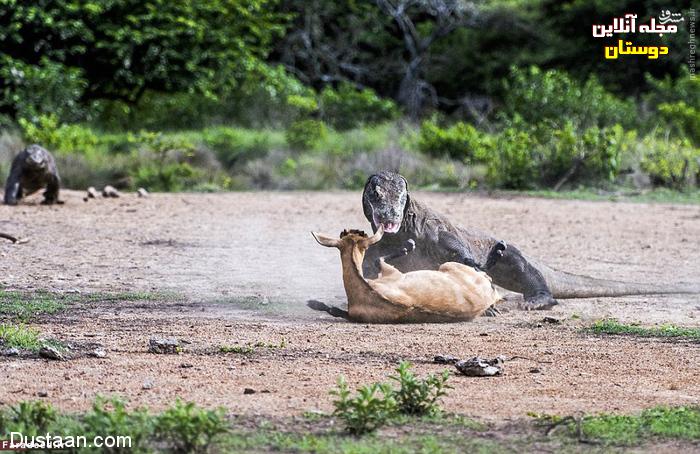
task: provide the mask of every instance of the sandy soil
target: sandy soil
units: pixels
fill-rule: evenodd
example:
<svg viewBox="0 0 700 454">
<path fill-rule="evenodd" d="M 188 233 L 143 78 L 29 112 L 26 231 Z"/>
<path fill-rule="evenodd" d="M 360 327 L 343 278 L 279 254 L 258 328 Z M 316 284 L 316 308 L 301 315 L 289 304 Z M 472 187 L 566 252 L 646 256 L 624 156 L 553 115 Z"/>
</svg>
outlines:
<svg viewBox="0 0 700 454">
<path fill-rule="evenodd" d="M 18 207 L 0 206 L 0 231 L 31 239 L 27 244 L 0 243 L 0 284 L 7 289 L 95 292 L 140 291 L 173 292 L 183 296 L 159 301 L 78 304 L 59 316 L 42 319 L 35 325 L 48 335 L 70 342 L 100 342 L 108 351 L 107 359 L 81 358 L 63 362 L 0 357 L 0 405 L 34 398 L 45 392 L 51 402 L 66 410 L 86 409 L 96 394 L 121 394 L 134 405 L 147 404 L 160 409 L 179 395 L 203 405 L 223 405 L 238 413 L 280 416 L 332 408 L 328 393 L 341 373 L 354 385 L 385 378 L 402 358 L 414 362 L 419 373 L 436 372 L 446 367 L 430 363 L 435 354 L 452 354 L 461 357 L 506 355 L 505 376 L 493 378 L 452 377 L 453 390 L 444 402 L 448 410 L 480 418 L 504 420 L 523 417 L 530 411 L 565 414 L 579 412 L 632 411 L 659 404 L 700 404 L 700 344 L 590 335 L 580 330 L 594 320 L 608 317 L 650 325 L 670 322 L 686 326 L 700 326 L 700 296 L 649 296 L 568 300 L 548 313 L 511 310 L 500 317 L 450 325 L 374 326 L 347 323 L 306 309 L 305 300 L 314 298 L 338 305 L 345 303 L 337 252 L 316 245 L 308 231 L 317 229 L 334 235 L 346 227 L 369 228 L 361 213 L 359 193 L 304 193 L 156 194 L 144 199 L 128 194 L 119 199 L 82 201 L 82 193 L 66 191 L 64 206 L 44 207 L 35 198 Z M 470 195 L 425 193 L 416 195 L 460 223 L 490 231 L 559 269 L 606 278 L 655 283 L 697 282 L 700 275 L 700 206 L 540 200 L 527 198 L 495 199 Z M 149 336 L 173 336 L 188 342 L 180 355 L 154 355 L 146 352 Z M 259 347 L 250 355 L 219 353 L 219 346 L 258 342 L 279 347 Z M 564 321 L 558 325 L 540 323 L 546 314 Z M 257 392 L 243 395 L 245 387 Z"/>
</svg>

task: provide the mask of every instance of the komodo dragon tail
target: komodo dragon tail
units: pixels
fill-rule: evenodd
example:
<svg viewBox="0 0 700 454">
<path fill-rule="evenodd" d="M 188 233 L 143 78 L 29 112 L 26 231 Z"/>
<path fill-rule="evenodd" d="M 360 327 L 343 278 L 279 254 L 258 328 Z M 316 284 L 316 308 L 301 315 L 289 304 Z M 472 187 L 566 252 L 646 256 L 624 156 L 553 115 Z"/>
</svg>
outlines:
<svg viewBox="0 0 700 454">
<path fill-rule="evenodd" d="M 700 294 L 700 284 L 683 283 L 663 285 L 627 282 L 595 278 L 581 275 L 577 275 L 552 269 L 546 266 L 538 266 L 544 277 L 554 297 L 563 299 L 572 298 L 610 297 L 630 295 L 657 294 Z"/>
</svg>

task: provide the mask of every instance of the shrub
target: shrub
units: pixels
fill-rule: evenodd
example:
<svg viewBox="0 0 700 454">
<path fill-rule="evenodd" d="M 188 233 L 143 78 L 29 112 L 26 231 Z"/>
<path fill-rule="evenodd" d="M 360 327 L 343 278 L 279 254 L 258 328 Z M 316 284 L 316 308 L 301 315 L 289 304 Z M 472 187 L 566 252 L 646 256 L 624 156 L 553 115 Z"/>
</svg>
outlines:
<svg viewBox="0 0 700 454">
<path fill-rule="evenodd" d="M 115 453 L 120 452 L 134 452 L 145 451 L 145 444 L 152 431 L 151 419 L 147 411 L 138 409 L 132 412 L 127 410 L 123 401 L 117 398 L 107 399 L 98 397 L 93 404 L 92 409 L 82 418 L 83 432 L 79 435 L 85 435 L 91 438 L 98 436 L 129 436 L 131 440 L 131 447 L 116 447 L 110 448 L 105 446 L 101 448 L 101 452 Z"/>
<path fill-rule="evenodd" d="M 539 164 L 536 154 L 537 142 L 529 133 L 512 128 L 508 128 L 498 135 L 496 143 L 496 150 L 488 159 L 487 181 L 493 186 L 511 189 L 526 189 L 535 187 L 539 179 Z"/>
<path fill-rule="evenodd" d="M 4 418 L 4 427 L 0 427 L 0 433 L 19 432 L 26 436 L 34 436 L 40 434 L 45 434 L 49 429 L 51 425 L 57 418 L 57 412 L 49 403 L 25 401 L 11 408 Z"/>
<path fill-rule="evenodd" d="M 341 377 L 338 381 L 338 388 L 330 393 L 338 397 L 333 403 L 335 408 L 334 415 L 342 419 L 347 431 L 356 435 L 361 435 L 375 430 L 380 427 L 396 413 L 396 404 L 391 387 L 387 384 L 381 383 L 375 383 L 358 388 L 354 397 L 351 392 L 345 379 Z"/>
<path fill-rule="evenodd" d="M 643 140 L 640 145 L 641 163 L 642 170 L 649 174 L 652 183 L 658 186 L 664 186 L 676 189 L 682 189 L 690 186 L 700 178 L 700 149 L 693 147 L 687 139 L 671 138 L 661 138 L 651 135 Z"/>
<path fill-rule="evenodd" d="M 351 83 L 343 82 L 335 89 L 328 87 L 324 88 L 320 94 L 320 104 L 322 119 L 338 130 L 347 130 L 363 125 L 370 125 L 390 120 L 397 117 L 398 111 L 395 103 L 391 100 L 380 98 L 372 89 L 357 89 Z"/>
<path fill-rule="evenodd" d="M 41 345 L 39 338 L 39 332 L 37 329 L 29 327 L 23 324 L 6 324 L 0 324 L 0 343 L 7 347 L 13 347 L 35 351 L 39 349 Z"/>
<path fill-rule="evenodd" d="M 39 116 L 35 122 L 22 118 L 19 119 L 19 123 L 26 141 L 30 143 L 37 143 L 52 151 L 60 153 L 78 153 L 92 157 L 100 153 L 96 148 L 99 142 L 97 135 L 89 128 L 76 124 L 70 125 L 60 123 L 58 117 L 53 114 Z"/>
<path fill-rule="evenodd" d="M 527 69 L 512 67 L 510 76 L 504 83 L 503 101 L 505 114 L 510 118 L 520 115 L 528 124 L 535 124 L 546 119 L 561 125 L 563 121 L 572 121 L 577 128 L 585 129 L 594 126 L 602 127 L 620 124 L 626 127 L 636 126 L 637 120 L 636 106 L 633 101 L 620 99 L 605 89 L 595 77 L 589 78 L 585 83 L 575 80 L 565 72 L 557 70 L 544 71 L 534 66 Z"/>
<path fill-rule="evenodd" d="M 394 391 L 393 394 L 399 412 L 407 415 L 418 416 L 427 415 L 435 412 L 439 409 L 437 402 L 442 396 L 446 395 L 446 390 L 450 388 L 447 382 L 449 375 L 449 371 L 445 370 L 439 375 L 430 375 L 424 379 L 417 378 L 410 370 L 411 365 L 407 362 L 401 362 L 395 371 L 399 374 L 389 377 L 399 384 L 399 389 Z"/>
<path fill-rule="evenodd" d="M 285 137 L 289 146 L 296 150 L 308 150 L 312 149 L 320 142 L 326 138 L 328 133 L 325 124 L 321 121 L 309 119 L 305 120 L 298 120 L 291 124 L 286 130 Z"/>
<path fill-rule="evenodd" d="M 282 147 L 284 142 L 280 134 L 267 130 L 250 130 L 227 127 L 214 127 L 205 129 L 202 133 L 202 141 L 205 145 L 213 150 L 219 160 L 226 168 L 231 169 L 253 158 L 265 156 L 273 147 Z"/>
<path fill-rule="evenodd" d="M 478 131 L 471 125 L 461 122 L 456 123 L 448 128 L 442 128 L 433 120 L 422 122 L 417 145 L 420 151 L 434 157 L 448 157 L 469 163 L 484 161 L 493 151 L 494 143 L 491 137 L 484 133 Z"/>
<path fill-rule="evenodd" d="M 155 425 L 155 435 L 170 444 L 173 451 L 179 453 L 199 453 L 206 452 L 217 436 L 228 431 L 223 409 L 207 410 L 196 407 L 194 403 L 183 403 L 179 398 L 173 406 L 158 416 Z"/>
<path fill-rule="evenodd" d="M 671 127 L 677 130 L 682 137 L 686 137 L 692 141 L 696 147 L 700 147 L 700 105 L 697 107 L 690 106 L 684 101 L 673 103 L 662 103 L 657 107 L 661 116 Z M 700 85 L 697 86 L 700 90 Z"/>
</svg>

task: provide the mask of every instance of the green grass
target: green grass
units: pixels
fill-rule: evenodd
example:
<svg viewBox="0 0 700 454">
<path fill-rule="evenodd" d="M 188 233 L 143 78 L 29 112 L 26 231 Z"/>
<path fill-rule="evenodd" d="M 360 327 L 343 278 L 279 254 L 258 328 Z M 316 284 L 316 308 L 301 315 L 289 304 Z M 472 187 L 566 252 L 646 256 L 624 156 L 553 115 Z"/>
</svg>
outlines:
<svg viewBox="0 0 700 454">
<path fill-rule="evenodd" d="M 570 435 L 578 437 L 588 441 L 596 441 L 608 445 L 638 445 L 646 440 L 655 439 L 673 439 L 693 441 L 700 440 L 700 407 L 655 407 L 644 411 L 637 415 L 621 415 L 605 414 L 584 416 L 580 421 L 570 421 L 567 426 Z"/>
<path fill-rule="evenodd" d="M 0 324 L 0 340 L 3 348 L 16 348 L 36 351 L 43 345 L 39 338 L 40 332 L 35 329 L 22 324 L 17 325 L 13 324 Z"/>
<path fill-rule="evenodd" d="M 673 338 L 678 338 L 692 340 L 700 340 L 700 328 L 679 327 L 671 324 L 663 325 L 656 327 L 644 327 L 632 324 L 624 324 L 617 321 L 608 319 L 595 322 L 593 325 L 585 330 L 595 334 L 620 335 L 628 335 L 642 337 Z"/>
<path fill-rule="evenodd" d="M 113 303 L 141 301 L 146 302 L 156 302 L 172 300 L 182 300 L 176 294 L 164 293 L 130 292 L 121 292 L 109 293 L 99 292 L 82 294 L 74 293 L 61 293 L 42 291 L 30 292 L 8 291 L 0 291 L 0 317 L 23 322 L 29 322 L 41 315 L 52 315 L 62 311 L 72 304 L 83 303 Z"/>
<path fill-rule="evenodd" d="M 26 293 L 14 291 L 0 291 L 0 316 L 5 316 L 9 318 L 24 321 L 28 321 L 38 315 L 45 314 L 54 314 L 65 309 L 68 298 L 64 295 L 54 294 L 46 292 L 42 292 Z"/>
<path fill-rule="evenodd" d="M 250 345 L 234 346 L 224 345 L 219 347 L 219 352 L 223 353 L 246 354 L 250 354 L 254 353 L 255 349 Z"/>
</svg>

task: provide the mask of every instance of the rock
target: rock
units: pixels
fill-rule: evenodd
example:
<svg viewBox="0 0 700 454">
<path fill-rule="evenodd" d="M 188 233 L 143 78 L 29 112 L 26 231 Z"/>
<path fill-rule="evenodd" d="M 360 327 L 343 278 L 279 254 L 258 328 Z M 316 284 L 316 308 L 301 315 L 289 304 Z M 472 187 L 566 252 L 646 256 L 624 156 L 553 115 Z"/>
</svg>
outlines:
<svg viewBox="0 0 700 454">
<path fill-rule="evenodd" d="M 41 347 L 38 353 L 41 358 L 53 360 L 63 360 L 65 359 L 63 355 L 59 350 L 54 347 L 46 345 Z"/>
<path fill-rule="evenodd" d="M 142 386 L 142 389 L 147 390 L 151 389 L 155 387 L 155 385 L 153 381 L 149 379 L 145 380 Z"/>
<path fill-rule="evenodd" d="M 496 376 L 501 375 L 502 371 L 503 358 L 500 356 L 491 360 L 478 357 L 470 358 L 472 359 L 458 361 L 455 365 L 456 369 L 461 373 L 467 376 L 476 377 Z"/>
<path fill-rule="evenodd" d="M 117 189 L 112 186 L 108 185 L 103 188 L 102 192 L 102 196 L 104 197 L 117 198 L 121 195 Z"/>
<path fill-rule="evenodd" d="M 107 355 L 106 351 L 102 348 L 99 348 L 99 347 L 94 350 L 88 353 L 88 356 L 98 358 L 105 358 Z"/>
<path fill-rule="evenodd" d="M 5 349 L 0 353 L 0 355 L 9 357 L 18 356 L 19 356 L 20 352 L 21 351 L 17 348 L 13 347 Z"/>
<path fill-rule="evenodd" d="M 145 188 L 139 188 L 137 191 L 138 198 L 139 197 L 148 197 L 149 193 L 148 192 Z"/>
<path fill-rule="evenodd" d="M 253 394 L 257 393 L 256 392 L 254 389 L 250 388 L 245 388 L 243 392 L 244 395 Z"/>
<path fill-rule="evenodd" d="M 193 366 L 192 364 L 188 363 L 181 363 L 179 367 L 182 368 L 192 368 Z"/>
<path fill-rule="evenodd" d="M 534 368 L 530 368 L 529 371 L 531 373 L 541 373 L 541 369 L 537 367 L 532 367 Z"/>
<path fill-rule="evenodd" d="M 96 188 L 92 186 L 87 189 L 87 198 L 97 198 L 99 195 L 98 190 L 97 192 Z"/>
<path fill-rule="evenodd" d="M 542 321 L 543 323 L 554 324 L 560 324 L 561 322 L 561 320 L 554 317 L 549 316 L 545 316 Z"/>
<path fill-rule="evenodd" d="M 151 337 L 149 340 L 149 345 L 148 350 L 150 353 L 161 354 L 178 354 L 181 350 L 178 340 L 173 338 L 163 338 Z"/>
<path fill-rule="evenodd" d="M 456 357 L 451 355 L 436 355 L 434 358 L 433 362 L 437 364 L 454 364 L 458 362 L 459 358 Z"/>
<path fill-rule="evenodd" d="M 46 391 L 38 391 L 37 394 L 37 396 L 43 398 L 48 397 L 48 392 Z"/>
</svg>

